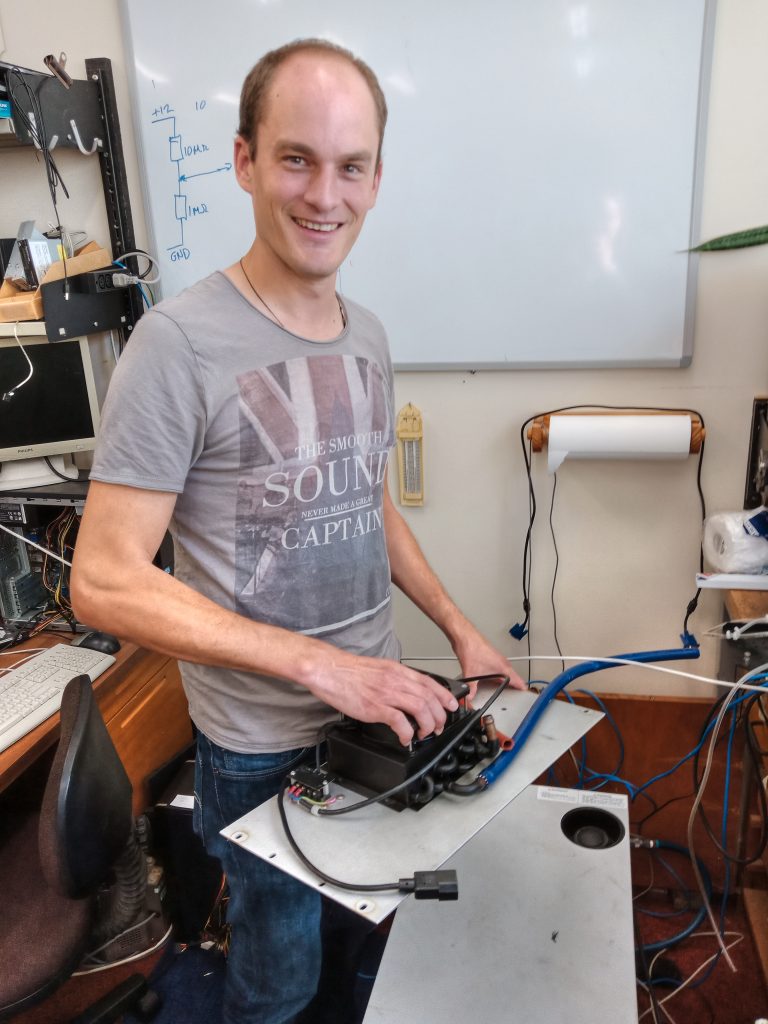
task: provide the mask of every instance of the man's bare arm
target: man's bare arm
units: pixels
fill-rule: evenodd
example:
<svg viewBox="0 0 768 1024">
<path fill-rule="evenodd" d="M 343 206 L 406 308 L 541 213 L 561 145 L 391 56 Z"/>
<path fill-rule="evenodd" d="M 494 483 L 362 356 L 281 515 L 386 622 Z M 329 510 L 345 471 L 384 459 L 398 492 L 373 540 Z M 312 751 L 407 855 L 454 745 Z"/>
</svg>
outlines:
<svg viewBox="0 0 768 1024">
<path fill-rule="evenodd" d="M 364 721 L 387 723 L 406 744 L 414 733 L 406 714 L 416 720 L 419 735 L 425 736 L 443 727 L 446 709 L 454 709 L 457 703 L 447 691 L 428 677 L 391 660 L 357 657 L 322 641 L 251 620 L 218 605 L 151 564 L 173 513 L 175 494 L 92 482 L 77 542 L 71 581 L 71 595 L 77 618 L 95 628 L 111 631 L 143 646 L 183 660 L 247 671 L 293 680 L 339 711 Z"/>
<path fill-rule="evenodd" d="M 511 669 L 507 660 L 476 628 L 463 614 L 452 600 L 429 565 L 409 527 L 393 503 L 385 483 L 384 504 L 384 517 L 388 551 L 393 582 L 442 630 L 449 640 L 465 676 L 488 674 L 504 674 L 510 676 L 510 685 L 523 690 L 526 684 Z"/>
</svg>

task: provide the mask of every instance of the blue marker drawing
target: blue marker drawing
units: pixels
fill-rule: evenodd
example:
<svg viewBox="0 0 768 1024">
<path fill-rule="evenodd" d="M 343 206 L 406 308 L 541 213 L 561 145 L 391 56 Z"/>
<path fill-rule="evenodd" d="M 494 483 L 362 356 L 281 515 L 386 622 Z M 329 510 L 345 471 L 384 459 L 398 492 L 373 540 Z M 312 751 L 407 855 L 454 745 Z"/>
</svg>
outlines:
<svg viewBox="0 0 768 1024">
<path fill-rule="evenodd" d="M 171 104 L 162 104 L 152 111 L 151 124 L 160 124 L 169 121 L 168 150 L 168 161 L 176 166 L 177 188 L 172 194 L 174 217 L 177 226 L 178 240 L 165 250 L 171 253 L 172 262 L 189 259 L 192 253 L 185 243 L 184 226 L 190 217 L 196 217 L 209 213 L 208 202 L 200 201 L 191 206 L 187 193 L 183 187 L 190 179 L 232 171 L 232 164 L 228 161 L 218 167 L 190 174 L 182 174 L 180 166 L 183 160 L 199 156 L 209 152 L 209 145 L 204 142 L 196 142 L 188 145 L 184 144 L 182 135 L 177 129 L 177 118 Z M 196 111 L 204 110 L 207 100 L 197 100 L 195 106 Z"/>
<path fill-rule="evenodd" d="M 232 164 L 228 162 L 221 167 L 211 170 L 188 175 L 181 175 L 179 179 L 180 182 L 186 181 L 198 177 L 222 172 L 223 171 L 230 171 L 232 168 Z"/>
</svg>

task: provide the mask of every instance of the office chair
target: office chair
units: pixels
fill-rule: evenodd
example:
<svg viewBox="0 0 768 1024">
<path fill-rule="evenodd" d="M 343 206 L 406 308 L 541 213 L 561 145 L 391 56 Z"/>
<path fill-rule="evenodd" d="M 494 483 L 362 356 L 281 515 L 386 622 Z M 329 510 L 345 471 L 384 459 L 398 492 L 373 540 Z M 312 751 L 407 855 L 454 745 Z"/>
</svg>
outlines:
<svg viewBox="0 0 768 1024">
<path fill-rule="evenodd" d="M 4 817 L 0 851 L 0 883 L 3 895 L 3 921 L 0 930 L 0 1021 L 6 1021 L 46 998 L 72 974 L 86 953 L 123 931 L 142 915 L 146 882 L 145 860 L 134 835 L 131 786 L 94 699 L 91 682 L 85 674 L 70 680 L 62 696 L 60 737 L 39 812 L 26 815 L 9 829 Z M 134 975 L 77 1019 L 90 1024 L 115 1021 L 129 1008 L 141 1019 L 149 1019 L 158 1002 L 141 975 Z M 99 906 L 104 908 L 103 882 L 114 879 L 106 912 L 97 912 L 97 893 L 102 890 Z"/>
</svg>

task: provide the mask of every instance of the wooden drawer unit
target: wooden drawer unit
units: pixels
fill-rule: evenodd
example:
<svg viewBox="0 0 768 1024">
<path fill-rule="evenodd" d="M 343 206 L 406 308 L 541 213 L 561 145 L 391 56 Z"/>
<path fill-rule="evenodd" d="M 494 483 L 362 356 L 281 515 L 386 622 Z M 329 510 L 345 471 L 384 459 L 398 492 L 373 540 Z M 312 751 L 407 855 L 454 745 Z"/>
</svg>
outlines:
<svg viewBox="0 0 768 1024">
<path fill-rule="evenodd" d="M 146 780 L 154 771 L 188 746 L 194 737 L 176 660 L 144 652 L 144 656 L 134 671 L 130 673 L 102 704 L 101 708 L 111 737 L 133 786 L 133 812 L 139 815 L 148 805 Z"/>
<path fill-rule="evenodd" d="M 192 727 L 176 661 L 168 656 L 144 650 L 124 640 L 113 665 L 94 682 L 94 691 L 99 707 L 134 789 L 133 813 L 140 813 L 147 808 L 147 779 L 155 770 L 189 746 L 193 738 Z M 0 753 L 0 793 L 12 786 L 28 771 L 40 762 L 44 768 L 39 783 L 44 786 L 45 767 L 49 762 L 59 735 L 60 716 L 56 713 L 6 750 Z M 35 646 L 51 646 L 61 639 L 44 633 L 35 640 Z M 14 648 L 13 654 L 21 660 L 32 642 Z"/>
</svg>

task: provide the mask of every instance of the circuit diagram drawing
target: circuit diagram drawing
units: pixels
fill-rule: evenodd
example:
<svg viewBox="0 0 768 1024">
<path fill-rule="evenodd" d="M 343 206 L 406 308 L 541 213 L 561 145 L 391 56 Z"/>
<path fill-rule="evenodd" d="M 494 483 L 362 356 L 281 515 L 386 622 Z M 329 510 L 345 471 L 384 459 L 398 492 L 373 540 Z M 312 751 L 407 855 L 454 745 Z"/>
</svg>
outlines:
<svg viewBox="0 0 768 1024">
<path fill-rule="evenodd" d="M 189 227 L 193 221 L 210 213 L 209 199 L 201 196 L 197 183 L 190 184 L 194 179 L 205 178 L 211 175 L 226 174 L 232 170 L 232 162 L 226 161 L 217 166 L 214 152 L 203 134 L 188 141 L 184 138 L 178 126 L 179 117 L 171 104 L 165 103 L 156 106 L 152 111 L 150 121 L 161 132 L 165 129 L 167 141 L 167 160 L 173 168 L 175 176 L 173 191 L 168 197 L 169 208 L 173 211 L 174 229 L 168 233 L 171 244 L 164 247 L 172 264 L 188 260 L 192 257 L 191 238 L 194 234 Z M 198 99 L 195 103 L 195 113 L 205 111 L 208 102 L 204 99 Z"/>
</svg>

